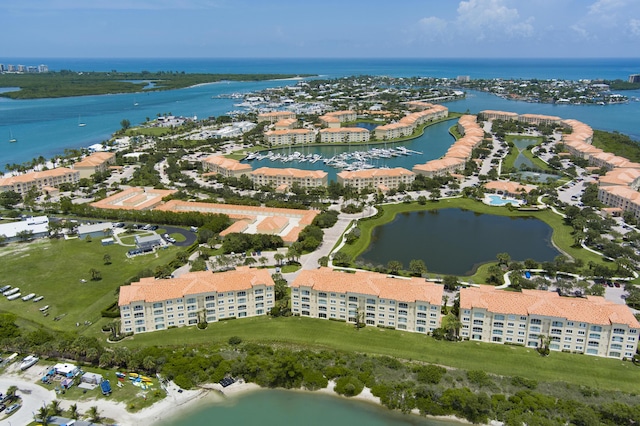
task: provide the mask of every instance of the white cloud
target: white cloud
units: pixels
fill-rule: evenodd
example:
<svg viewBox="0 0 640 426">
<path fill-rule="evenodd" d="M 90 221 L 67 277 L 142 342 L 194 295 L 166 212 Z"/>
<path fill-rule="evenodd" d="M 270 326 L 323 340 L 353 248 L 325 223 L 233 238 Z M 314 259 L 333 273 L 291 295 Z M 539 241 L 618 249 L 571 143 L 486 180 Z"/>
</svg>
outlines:
<svg viewBox="0 0 640 426">
<path fill-rule="evenodd" d="M 433 16 L 420 19 L 418 25 L 423 34 L 423 38 L 433 39 L 435 35 L 445 38 L 453 39 L 457 37 L 466 37 L 477 41 L 486 40 L 525 38 L 532 37 L 535 32 L 533 16 L 522 20 L 517 9 L 507 6 L 507 0 L 464 0 L 459 2 L 454 20 L 449 21 Z"/>
<path fill-rule="evenodd" d="M 624 0 L 596 0 L 589 8 L 589 15 L 600 15 L 625 7 L 627 2 Z"/>
<path fill-rule="evenodd" d="M 581 26 L 577 24 L 573 24 L 575 25 L 570 26 L 571 30 L 581 38 L 586 40 L 590 38 L 590 34 L 589 33 L 586 29 Z"/>
<path fill-rule="evenodd" d="M 631 19 L 629 22 L 629 27 L 630 31 L 633 36 L 640 36 L 640 19 Z"/>
</svg>

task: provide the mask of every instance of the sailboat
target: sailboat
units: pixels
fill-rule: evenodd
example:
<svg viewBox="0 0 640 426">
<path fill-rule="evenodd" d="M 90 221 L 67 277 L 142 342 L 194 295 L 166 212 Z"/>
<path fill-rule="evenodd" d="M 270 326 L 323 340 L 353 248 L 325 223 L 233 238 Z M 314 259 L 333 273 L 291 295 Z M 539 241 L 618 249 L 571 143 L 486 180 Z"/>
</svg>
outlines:
<svg viewBox="0 0 640 426">
<path fill-rule="evenodd" d="M 134 105 L 133 103 L 134 107 L 139 105 L 139 104 L 135 99 L 134 97 Z"/>
<path fill-rule="evenodd" d="M 78 127 L 82 127 L 86 126 L 86 123 L 82 122 L 80 118 L 80 117 L 79 115 L 78 122 Z"/>
<path fill-rule="evenodd" d="M 11 129 L 10 131 L 10 136 L 9 143 L 16 143 L 17 141 L 17 140 L 13 135 Z"/>
</svg>

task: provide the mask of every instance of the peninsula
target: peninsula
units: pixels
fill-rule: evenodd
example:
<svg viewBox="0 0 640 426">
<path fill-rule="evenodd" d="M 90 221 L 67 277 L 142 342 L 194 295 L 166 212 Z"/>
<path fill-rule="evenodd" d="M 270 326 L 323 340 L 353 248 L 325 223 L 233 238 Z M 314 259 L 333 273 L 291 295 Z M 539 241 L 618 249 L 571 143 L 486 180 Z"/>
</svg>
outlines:
<svg viewBox="0 0 640 426">
<path fill-rule="evenodd" d="M 83 72 L 67 70 L 57 72 L 35 73 L 8 73 L 0 74 L 0 88 L 7 87 L 17 87 L 15 91 L 0 93 L 1 96 L 13 99 L 29 99 L 52 98 L 123 93 L 132 93 L 162 90 L 178 89 L 196 85 L 224 81 L 261 81 L 307 77 L 311 75 L 285 74 L 196 74 L 174 71 L 163 71 L 155 72 L 143 71 L 139 73 L 121 72 Z"/>
</svg>

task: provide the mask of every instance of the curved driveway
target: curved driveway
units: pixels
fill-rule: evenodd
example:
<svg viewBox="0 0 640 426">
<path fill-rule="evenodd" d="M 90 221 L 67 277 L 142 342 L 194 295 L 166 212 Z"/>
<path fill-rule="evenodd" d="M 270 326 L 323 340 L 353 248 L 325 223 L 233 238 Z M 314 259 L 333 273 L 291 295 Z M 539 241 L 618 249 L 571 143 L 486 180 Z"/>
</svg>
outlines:
<svg viewBox="0 0 640 426">
<path fill-rule="evenodd" d="M 37 413 L 40 408 L 45 404 L 47 405 L 56 398 L 55 391 L 50 391 L 32 382 L 26 380 L 17 375 L 9 374 L 4 373 L 0 378 L 0 392 L 5 393 L 8 388 L 15 385 L 18 389 L 17 394 L 22 398 L 22 407 L 15 412 L 10 417 L 5 418 L 4 412 L 0 414 L 0 425 L 24 426 L 33 423 L 33 413 Z"/>
<path fill-rule="evenodd" d="M 185 241 L 173 243 L 174 246 L 182 247 L 186 247 L 191 245 L 195 242 L 197 238 L 197 234 L 188 230 L 181 228 L 169 226 L 160 226 L 167 231 L 165 232 L 169 234 L 177 233 L 182 235 L 186 238 Z"/>
</svg>

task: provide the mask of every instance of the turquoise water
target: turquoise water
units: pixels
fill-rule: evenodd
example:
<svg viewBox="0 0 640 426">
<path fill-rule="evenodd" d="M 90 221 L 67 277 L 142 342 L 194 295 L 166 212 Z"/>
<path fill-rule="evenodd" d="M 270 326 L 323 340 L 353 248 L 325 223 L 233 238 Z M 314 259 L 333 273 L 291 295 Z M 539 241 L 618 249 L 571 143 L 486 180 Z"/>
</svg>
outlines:
<svg viewBox="0 0 640 426">
<path fill-rule="evenodd" d="M 503 206 L 509 204 L 513 204 L 517 205 L 521 203 L 521 201 L 515 199 L 507 198 L 503 198 L 502 196 L 498 195 L 488 195 L 489 203 L 490 205 L 495 206 Z"/>
<path fill-rule="evenodd" d="M 164 92 L 94 96 L 58 99 L 24 100 L 11 100 L 0 97 L 0 169 L 9 163 L 21 163 L 41 155 L 48 157 L 62 153 L 64 149 L 84 147 L 107 140 L 119 128 L 121 120 L 126 119 L 135 125 L 160 113 L 200 117 L 217 116 L 235 109 L 233 99 L 212 99 L 211 96 L 236 92 L 246 92 L 292 83 L 285 81 L 272 82 L 220 83 Z M 115 69 L 121 71 L 171 71 L 226 73 L 313 73 L 331 77 L 351 75 L 429 76 L 454 78 L 459 75 L 468 75 L 474 78 L 552 78 L 575 79 L 586 78 L 627 79 L 628 75 L 640 71 L 640 59 L 580 59 L 576 60 L 514 59 L 289 59 L 58 59 L 35 58 L 30 62 L 48 64 L 51 70 L 69 69 L 81 71 L 109 71 Z M 553 115 L 580 120 L 597 129 L 622 132 L 640 141 L 640 102 L 602 106 L 538 104 L 505 100 L 485 93 L 469 92 L 466 99 L 444 103 L 451 111 L 475 113 L 487 109 Z M 3 63 L 25 62 L 28 58 L 0 58 Z M 640 91 L 625 91 L 626 96 L 640 98 Z M 18 139 L 18 143 L 9 145 L 10 133 Z M 79 115 L 87 125 L 83 127 L 77 127 Z"/>
<path fill-rule="evenodd" d="M 390 148 L 398 146 L 404 146 L 408 149 L 421 153 L 406 156 L 402 155 L 397 157 L 372 159 L 370 163 L 375 167 L 401 167 L 411 170 L 415 164 L 422 164 L 444 155 L 454 140 L 448 129 L 456 122 L 449 120 L 425 128 L 424 134 L 417 138 L 401 143 L 344 145 L 338 146 L 300 147 L 291 148 L 271 149 L 273 153 L 289 154 L 294 151 L 298 151 L 305 155 L 318 153 L 325 158 L 330 158 L 335 155 L 344 152 L 365 151 L 373 147 L 382 148 Z M 325 165 L 321 160 L 314 163 L 294 161 L 286 162 L 271 161 L 267 159 L 246 161 L 255 169 L 263 167 L 285 168 L 290 167 L 308 170 L 323 170 L 327 172 L 329 180 L 336 180 L 336 174 L 342 170 Z"/>
<path fill-rule="evenodd" d="M 385 265 L 391 260 L 399 260 L 406 268 L 412 259 L 423 259 L 429 272 L 462 276 L 473 274 L 479 265 L 496 259 L 497 253 L 508 252 L 513 260 L 521 261 L 530 258 L 540 262 L 553 260 L 560 253 L 551 244 L 552 228 L 542 221 L 534 218 L 519 218 L 476 213 L 471 211 L 453 208 L 398 214 L 392 222 L 377 227 L 373 230 L 371 243 L 365 252 L 357 259 L 373 265 Z"/>
<path fill-rule="evenodd" d="M 271 426 L 294 425 L 317 426 L 352 426 L 356 425 L 379 426 L 451 426 L 459 423 L 432 420 L 413 415 L 402 415 L 373 404 L 355 400 L 351 400 L 315 393 L 278 390 L 267 390 L 253 392 L 223 404 L 206 406 L 179 420 L 168 423 L 164 426 L 198 426 L 221 425 L 254 425 Z"/>
</svg>

